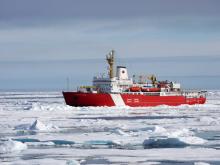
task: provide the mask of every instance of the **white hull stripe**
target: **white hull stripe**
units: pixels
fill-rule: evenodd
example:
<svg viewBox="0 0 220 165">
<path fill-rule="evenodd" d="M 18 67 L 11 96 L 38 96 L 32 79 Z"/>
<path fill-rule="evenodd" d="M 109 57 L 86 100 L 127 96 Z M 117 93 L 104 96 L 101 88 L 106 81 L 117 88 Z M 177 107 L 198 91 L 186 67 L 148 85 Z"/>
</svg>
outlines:
<svg viewBox="0 0 220 165">
<path fill-rule="evenodd" d="M 125 106 L 125 104 L 120 94 L 110 94 L 112 99 L 115 104 L 115 106 Z"/>
</svg>

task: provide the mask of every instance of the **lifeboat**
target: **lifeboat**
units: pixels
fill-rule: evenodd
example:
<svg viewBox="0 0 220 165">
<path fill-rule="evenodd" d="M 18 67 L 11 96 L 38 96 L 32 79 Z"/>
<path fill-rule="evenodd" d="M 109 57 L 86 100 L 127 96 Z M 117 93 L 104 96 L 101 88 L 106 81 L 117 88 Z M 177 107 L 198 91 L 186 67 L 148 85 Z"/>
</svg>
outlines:
<svg viewBox="0 0 220 165">
<path fill-rule="evenodd" d="M 130 87 L 130 91 L 133 92 L 138 92 L 142 89 L 141 88 L 137 86 L 132 86 L 134 87 Z"/>
<path fill-rule="evenodd" d="M 142 87 L 141 90 L 143 92 L 160 92 L 160 88 L 152 88 Z"/>
</svg>

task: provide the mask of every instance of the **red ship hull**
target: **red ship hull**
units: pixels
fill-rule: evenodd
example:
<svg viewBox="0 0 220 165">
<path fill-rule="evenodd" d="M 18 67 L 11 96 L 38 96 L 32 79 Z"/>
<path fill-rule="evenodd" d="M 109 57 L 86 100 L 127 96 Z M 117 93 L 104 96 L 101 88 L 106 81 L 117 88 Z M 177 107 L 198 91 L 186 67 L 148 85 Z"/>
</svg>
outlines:
<svg viewBox="0 0 220 165">
<path fill-rule="evenodd" d="M 63 94 L 66 104 L 72 106 L 121 106 L 142 107 L 153 106 L 164 105 L 175 106 L 183 104 L 187 104 L 191 105 L 196 104 L 204 104 L 206 100 L 206 98 L 205 97 L 201 97 L 197 98 L 195 97 L 191 98 L 180 95 L 181 96 L 167 96 L 153 95 L 133 94 L 123 94 L 125 93 L 119 94 L 98 93 L 91 93 L 71 92 L 63 92 Z"/>
</svg>

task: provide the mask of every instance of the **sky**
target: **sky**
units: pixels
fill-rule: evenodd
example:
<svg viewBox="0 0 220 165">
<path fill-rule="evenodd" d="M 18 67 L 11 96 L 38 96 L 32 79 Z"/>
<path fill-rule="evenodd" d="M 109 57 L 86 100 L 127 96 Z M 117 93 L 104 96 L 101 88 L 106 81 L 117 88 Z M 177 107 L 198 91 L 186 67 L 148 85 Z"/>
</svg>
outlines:
<svg viewBox="0 0 220 165">
<path fill-rule="evenodd" d="M 63 88 L 67 77 L 73 79 L 73 86 L 90 81 L 95 73 L 102 72 L 107 68 L 104 59 L 106 54 L 112 49 L 116 50 L 116 56 L 119 62 L 124 63 L 130 67 L 130 71 L 136 73 L 143 73 L 145 69 L 147 74 L 155 71 L 158 76 L 176 78 L 182 76 L 181 80 L 186 83 L 189 88 L 197 87 L 197 82 L 201 88 L 215 88 L 220 89 L 220 54 L 220 0 L 141 0 L 136 1 L 132 0 L 113 0 L 109 1 L 105 0 L 37 0 L 0 0 L 0 90 L 21 89 L 33 89 L 37 90 L 46 89 L 54 89 L 59 90 Z M 197 80 L 187 79 L 186 77 L 194 77 L 199 76 L 204 78 Z M 203 81 L 210 81 L 210 76 L 215 83 L 208 85 Z"/>
</svg>

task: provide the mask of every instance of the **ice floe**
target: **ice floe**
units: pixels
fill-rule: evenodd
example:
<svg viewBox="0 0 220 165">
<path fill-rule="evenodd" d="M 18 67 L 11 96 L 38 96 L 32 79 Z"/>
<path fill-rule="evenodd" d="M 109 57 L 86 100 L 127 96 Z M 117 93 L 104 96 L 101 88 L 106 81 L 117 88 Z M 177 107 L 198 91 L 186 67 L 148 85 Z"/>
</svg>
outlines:
<svg viewBox="0 0 220 165">
<path fill-rule="evenodd" d="M 164 128 L 160 126 L 154 126 L 152 130 L 153 132 L 153 133 L 157 134 L 161 134 L 166 135 L 167 134 L 167 130 Z"/>
<path fill-rule="evenodd" d="M 115 133 L 122 136 L 132 136 L 130 134 L 126 132 L 121 129 L 118 128 L 114 130 L 114 134 Z"/>
<path fill-rule="evenodd" d="M 220 122 L 219 118 L 213 117 L 212 117 L 205 116 L 201 117 L 197 119 L 198 121 L 208 125 L 216 125 L 220 124 Z"/>
<path fill-rule="evenodd" d="M 78 161 L 74 160 L 67 160 L 66 163 L 66 165 L 80 165 L 80 163 Z"/>
<path fill-rule="evenodd" d="M 45 124 L 38 119 L 37 119 L 31 124 L 23 124 L 15 126 L 15 130 L 27 130 L 32 131 L 43 132 L 47 132 L 58 131 L 59 129 L 60 128 L 56 126 L 51 124 L 52 123 L 46 124 Z"/>
<path fill-rule="evenodd" d="M 39 120 L 35 120 L 34 123 L 28 128 L 31 130 L 45 131 L 49 130 L 48 129 L 48 127 L 40 121 Z"/>
<path fill-rule="evenodd" d="M 0 153 L 2 154 L 14 152 L 17 152 L 27 149 L 27 145 L 21 142 L 11 140 L 10 138 L 9 140 L 1 142 L 3 143 L 1 144 L 0 145 Z"/>
<path fill-rule="evenodd" d="M 211 165 L 209 163 L 203 162 L 195 162 L 194 165 Z"/>
<path fill-rule="evenodd" d="M 183 147 L 191 145 L 199 145 L 203 144 L 207 142 L 206 140 L 201 138 L 194 135 L 194 133 L 185 128 L 181 130 L 182 129 L 174 130 L 168 130 L 162 127 L 156 126 L 155 126 L 153 130 L 153 132 L 151 132 L 149 138 L 145 139 L 143 143 L 145 149 L 146 148 L 166 148 L 179 147 Z"/>
</svg>

